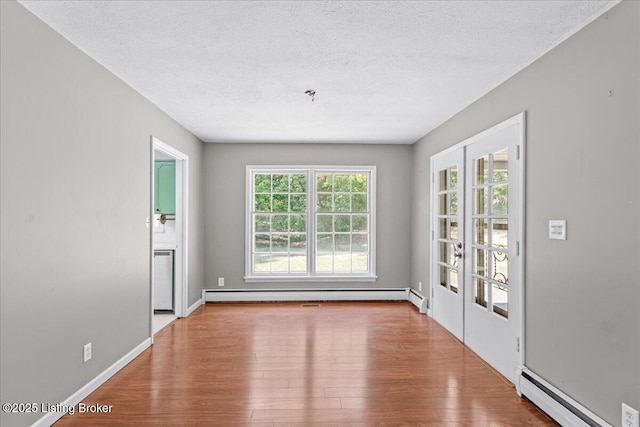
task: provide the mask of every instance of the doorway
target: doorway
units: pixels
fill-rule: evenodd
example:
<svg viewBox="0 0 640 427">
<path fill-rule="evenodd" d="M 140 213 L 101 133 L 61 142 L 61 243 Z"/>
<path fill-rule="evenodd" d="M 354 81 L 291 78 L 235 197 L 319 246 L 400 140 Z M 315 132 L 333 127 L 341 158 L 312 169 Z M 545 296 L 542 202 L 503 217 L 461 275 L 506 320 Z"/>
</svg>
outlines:
<svg viewBox="0 0 640 427">
<path fill-rule="evenodd" d="M 151 339 L 159 330 L 176 319 L 186 315 L 188 272 L 188 182 L 189 160 L 188 156 L 171 146 L 152 136 L 151 141 L 151 243 L 150 328 Z"/>
<path fill-rule="evenodd" d="M 432 204 L 431 277 L 432 317 L 509 380 L 515 382 L 519 367 L 523 366 L 523 299 L 524 291 L 523 268 L 523 184 L 524 112 L 431 157 L 432 183 Z"/>
</svg>

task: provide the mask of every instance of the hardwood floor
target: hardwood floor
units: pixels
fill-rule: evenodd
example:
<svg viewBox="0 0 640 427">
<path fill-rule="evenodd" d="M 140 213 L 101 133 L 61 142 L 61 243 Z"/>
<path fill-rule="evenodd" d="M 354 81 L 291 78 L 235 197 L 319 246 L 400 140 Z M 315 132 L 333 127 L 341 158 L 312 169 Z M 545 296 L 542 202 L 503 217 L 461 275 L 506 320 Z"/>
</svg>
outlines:
<svg viewBox="0 0 640 427">
<path fill-rule="evenodd" d="M 399 426 L 524 426 L 557 425 L 527 400 L 519 398 L 513 386 L 431 319 L 418 313 L 411 304 L 398 302 L 332 303 L 313 304 L 288 303 L 248 304 L 206 304 L 189 317 L 174 322 L 155 336 L 155 344 L 84 400 L 85 404 L 113 405 L 110 413 L 65 415 L 55 427 L 96 425 L 203 426 Z"/>
</svg>

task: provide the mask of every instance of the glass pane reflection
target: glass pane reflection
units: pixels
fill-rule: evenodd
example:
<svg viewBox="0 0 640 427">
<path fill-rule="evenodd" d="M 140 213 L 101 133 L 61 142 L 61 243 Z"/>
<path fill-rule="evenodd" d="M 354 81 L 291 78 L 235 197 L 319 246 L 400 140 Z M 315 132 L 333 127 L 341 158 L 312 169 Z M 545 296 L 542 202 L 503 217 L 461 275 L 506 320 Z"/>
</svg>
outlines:
<svg viewBox="0 0 640 427">
<path fill-rule="evenodd" d="M 505 217 L 504 219 L 496 219 L 492 220 L 491 236 L 492 246 L 502 248 L 506 248 L 508 243 L 508 221 Z"/>
<path fill-rule="evenodd" d="M 488 188 L 479 188 L 474 191 L 474 214 L 480 215 L 484 215 L 488 213 L 487 210 Z"/>
<path fill-rule="evenodd" d="M 503 150 L 492 154 L 493 164 L 492 162 L 493 169 L 492 178 L 492 182 L 503 182 L 507 181 L 508 177 L 508 149 Z"/>
<path fill-rule="evenodd" d="M 508 210 L 508 185 L 504 184 L 492 186 L 492 215 L 503 215 L 507 214 Z"/>
<path fill-rule="evenodd" d="M 441 265 L 439 267 L 439 284 L 444 287 L 446 288 L 447 286 L 447 268 Z"/>
<path fill-rule="evenodd" d="M 475 184 L 479 185 L 481 184 L 485 184 L 487 181 L 489 158 L 488 160 L 488 155 L 483 156 L 483 157 L 476 159 L 475 164 Z"/>
<path fill-rule="evenodd" d="M 452 240 L 458 240 L 458 222 L 456 221 L 452 221 L 450 225 L 450 230 L 449 239 Z"/>
<path fill-rule="evenodd" d="M 488 301 L 488 291 L 487 282 L 479 278 L 475 278 L 474 295 L 474 302 L 484 307 L 487 307 Z"/>
<path fill-rule="evenodd" d="M 478 274 L 476 275 L 486 276 L 488 272 L 487 271 L 487 251 L 483 249 L 476 249 L 474 255 L 473 273 Z"/>
<path fill-rule="evenodd" d="M 506 249 L 501 252 L 499 251 L 492 251 L 493 265 L 493 280 L 498 282 L 508 284 L 508 255 Z"/>
<path fill-rule="evenodd" d="M 458 277 L 457 270 L 453 269 L 451 269 L 450 271 L 449 269 L 450 275 L 450 290 L 455 293 L 459 292 L 458 291 Z"/>
<path fill-rule="evenodd" d="M 474 244 L 482 245 L 487 246 L 488 244 L 487 221 L 486 219 L 481 218 L 477 219 L 474 219 Z"/>
<path fill-rule="evenodd" d="M 505 285 L 500 285 L 492 284 L 492 298 L 493 312 L 506 318 L 508 318 L 508 287 Z"/>
</svg>

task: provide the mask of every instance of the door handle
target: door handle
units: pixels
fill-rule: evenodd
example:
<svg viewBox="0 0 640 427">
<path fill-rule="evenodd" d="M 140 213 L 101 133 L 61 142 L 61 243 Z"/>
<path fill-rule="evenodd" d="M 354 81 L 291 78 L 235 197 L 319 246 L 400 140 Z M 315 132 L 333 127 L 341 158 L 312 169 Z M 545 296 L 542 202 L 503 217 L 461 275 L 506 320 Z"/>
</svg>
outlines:
<svg viewBox="0 0 640 427">
<path fill-rule="evenodd" d="M 463 246 L 461 242 L 457 242 L 459 243 L 456 243 L 456 248 L 459 249 L 454 252 L 455 257 L 460 258 L 464 257 L 463 256 L 462 246 Z"/>
</svg>

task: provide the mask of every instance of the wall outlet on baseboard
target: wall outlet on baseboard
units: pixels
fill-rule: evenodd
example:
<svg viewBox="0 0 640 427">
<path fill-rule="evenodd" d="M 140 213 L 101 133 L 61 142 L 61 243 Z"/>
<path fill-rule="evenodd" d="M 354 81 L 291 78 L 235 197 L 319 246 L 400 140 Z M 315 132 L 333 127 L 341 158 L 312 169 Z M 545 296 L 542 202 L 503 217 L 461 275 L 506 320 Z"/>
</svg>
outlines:
<svg viewBox="0 0 640 427">
<path fill-rule="evenodd" d="M 622 403 L 622 427 L 640 427 L 639 424 L 640 422 L 639 411 L 632 408 L 624 403 Z"/>
<path fill-rule="evenodd" d="M 219 277 L 218 280 L 218 285 L 219 287 L 223 287 L 224 285 L 224 277 Z"/>
<path fill-rule="evenodd" d="M 92 344 L 91 342 L 83 346 L 83 363 L 85 363 L 91 359 L 92 357 Z"/>
</svg>

